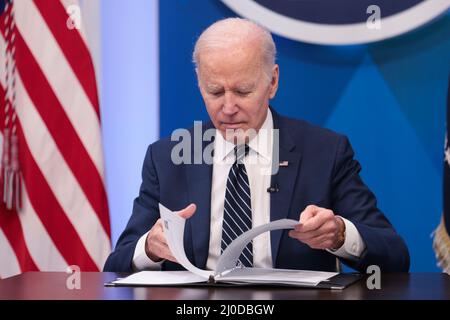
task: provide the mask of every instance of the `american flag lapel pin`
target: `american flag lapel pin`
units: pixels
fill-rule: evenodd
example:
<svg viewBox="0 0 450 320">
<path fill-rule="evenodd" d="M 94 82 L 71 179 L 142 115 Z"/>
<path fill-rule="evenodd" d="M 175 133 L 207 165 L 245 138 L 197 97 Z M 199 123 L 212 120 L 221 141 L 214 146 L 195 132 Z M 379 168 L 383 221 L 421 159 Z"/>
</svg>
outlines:
<svg viewBox="0 0 450 320">
<path fill-rule="evenodd" d="M 289 163 L 288 161 L 282 161 L 279 163 L 279 167 L 288 167 Z"/>
</svg>

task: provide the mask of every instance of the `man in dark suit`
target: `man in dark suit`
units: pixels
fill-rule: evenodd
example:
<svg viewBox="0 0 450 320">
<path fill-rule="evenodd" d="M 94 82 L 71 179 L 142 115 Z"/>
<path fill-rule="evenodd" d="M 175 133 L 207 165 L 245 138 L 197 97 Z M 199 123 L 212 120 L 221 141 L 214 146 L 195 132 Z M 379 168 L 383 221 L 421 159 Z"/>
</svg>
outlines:
<svg viewBox="0 0 450 320">
<path fill-rule="evenodd" d="M 283 117 L 269 106 L 269 100 L 275 96 L 278 86 L 279 68 L 275 63 L 275 45 L 269 32 L 250 21 L 234 18 L 217 22 L 204 31 L 197 41 L 193 55 L 200 88 L 211 122 L 183 133 L 195 137 L 180 152 L 180 142 L 165 138 L 149 146 L 144 162 L 140 192 L 134 203 L 133 213 L 113 252 L 107 260 L 104 270 L 128 272 L 147 269 L 178 270 L 182 269 L 168 248 L 159 216 L 158 202 L 179 213 L 186 221 L 184 243 L 186 254 L 192 263 L 201 269 L 214 269 L 220 254 L 234 238 L 253 227 L 284 218 L 300 220 L 294 230 L 280 230 L 258 236 L 244 250 L 239 260 L 245 266 L 336 271 L 336 258 L 363 273 L 369 265 L 378 265 L 383 272 L 409 271 L 409 254 L 404 242 L 377 207 L 375 197 L 359 177 L 360 166 L 346 137 L 301 121 Z M 195 146 L 196 135 L 212 131 L 212 139 L 203 139 L 202 145 Z"/>
</svg>

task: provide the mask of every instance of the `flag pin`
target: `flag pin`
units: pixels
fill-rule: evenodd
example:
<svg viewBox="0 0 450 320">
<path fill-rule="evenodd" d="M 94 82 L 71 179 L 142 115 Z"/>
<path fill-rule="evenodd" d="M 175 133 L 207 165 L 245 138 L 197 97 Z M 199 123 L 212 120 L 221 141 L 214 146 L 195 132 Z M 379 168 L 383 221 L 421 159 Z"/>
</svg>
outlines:
<svg viewBox="0 0 450 320">
<path fill-rule="evenodd" d="M 279 163 L 279 167 L 288 167 L 289 162 L 287 161 L 282 161 Z"/>
</svg>

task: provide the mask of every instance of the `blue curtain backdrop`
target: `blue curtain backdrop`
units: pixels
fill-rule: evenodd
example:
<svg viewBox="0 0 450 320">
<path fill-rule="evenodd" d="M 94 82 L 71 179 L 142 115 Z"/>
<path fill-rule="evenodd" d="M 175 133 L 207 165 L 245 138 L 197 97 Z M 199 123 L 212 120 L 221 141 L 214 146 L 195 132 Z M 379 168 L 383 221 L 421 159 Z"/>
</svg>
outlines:
<svg viewBox="0 0 450 320">
<path fill-rule="evenodd" d="M 272 104 L 280 113 L 314 123 L 348 135 L 363 168 L 362 175 L 365 181 L 378 197 L 379 205 L 407 242 L 411 255 L 411 271 L 418 272 L 438 271 L 432 247 L 431 233 L 438 224 L 442 210 L 442 170 L 447 84 L 450 68 L 450 14 L 439 20 L 407 35 L 370 45 L 336 47 L 312 45 L 275 37 L 281 74 L 280 89 Z M 175 128 L 192 126 L 194 120 L 207 120 L 208 116 L 199 93 L 191 60 L 191 54 L 195 40 L 203 29 L 215 21 L 235 14 L 219 1 L 203 0 L 160 1 L 160 137 L 169 135 Z"/>
</svg>

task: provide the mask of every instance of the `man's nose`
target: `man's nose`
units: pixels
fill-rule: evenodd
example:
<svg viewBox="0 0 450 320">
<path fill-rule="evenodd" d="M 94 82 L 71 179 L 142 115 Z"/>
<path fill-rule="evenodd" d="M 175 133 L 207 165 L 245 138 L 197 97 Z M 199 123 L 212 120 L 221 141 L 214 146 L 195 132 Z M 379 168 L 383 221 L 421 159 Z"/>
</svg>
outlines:
<svg viewBox="0 0 450 320">
<path fill-rule="evenodd" d="M 238 105 L 237 107 L 235 98 L 231 92 L 226 92 L 224 95 L 224 101 L 222 109 L 223 113 L 227 115 L 231 115 L 235 114 L 238 110 Z"/>
</svg>

